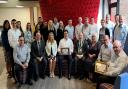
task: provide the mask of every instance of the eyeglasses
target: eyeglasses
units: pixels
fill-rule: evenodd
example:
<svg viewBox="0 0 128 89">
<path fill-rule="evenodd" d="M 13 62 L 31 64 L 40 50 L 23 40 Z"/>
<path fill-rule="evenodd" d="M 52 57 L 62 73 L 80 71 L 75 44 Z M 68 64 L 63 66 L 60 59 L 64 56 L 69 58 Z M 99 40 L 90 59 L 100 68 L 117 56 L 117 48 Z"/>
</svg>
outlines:
<svg viewBox="0 0 128 89">
<path fill-rule="evenodd" d="M 113 46 L 113 49 L 119 48 L 117 46 Z"/>
</svg>

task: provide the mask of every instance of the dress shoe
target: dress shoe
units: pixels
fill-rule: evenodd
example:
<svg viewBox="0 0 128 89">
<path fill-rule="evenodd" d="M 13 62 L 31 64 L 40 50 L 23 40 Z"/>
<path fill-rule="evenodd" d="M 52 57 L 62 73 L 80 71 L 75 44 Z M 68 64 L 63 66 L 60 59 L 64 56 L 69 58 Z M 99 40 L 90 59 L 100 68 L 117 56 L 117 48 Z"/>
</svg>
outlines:
<svg viewBox="0 0 128 89">
<path fill-rule="evenodd" d="M 19 89 L 21 87 L 21 83 L 17 83 L 16 87 L 18 88 L 16 89 Z"/>
<path fill-rule="evenodd" d="M 34 78 L 35 83 L 37 81 L 38 81 L 39 78 Z"/>
<path fill-rule="evenodd" d="M 45 79 L 45 75 L 43 75 L 39 77 L 42 79 Z"/>
<path fill-rule="evenodd" d="M 62 74 L 63 73 L 59 74 L 59 78 L 62 78 Z"/>
<path fill-rule="evenodd" d="M 28 81 L 27 84 L 29 85 L 33 85 L 32 81 Z"/>
<path fill-rule="evenodd" d="M 81 75 L 79 79 L 80 80 L 82 80 L 86 77 L 83 75 Z"/>
</svg>

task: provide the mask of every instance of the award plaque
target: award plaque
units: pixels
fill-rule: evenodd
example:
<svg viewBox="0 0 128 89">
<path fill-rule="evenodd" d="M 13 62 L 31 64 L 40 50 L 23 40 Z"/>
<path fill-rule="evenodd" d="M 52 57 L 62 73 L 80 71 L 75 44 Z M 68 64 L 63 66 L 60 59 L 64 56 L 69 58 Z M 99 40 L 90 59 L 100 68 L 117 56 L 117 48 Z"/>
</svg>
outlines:
<svg viewBox="0 0 128 89">
<path fill-rule="evenodd" d="M 61 55 L 69 55 L 69 48 L 61 48 Z"/>
<path fill-rule="evenodd" d="M 107 67 L 108 67 L 106 63 L 107 62 L 96 61 L 95 66 L 95 72 L 98 73 L 102 74 L 106 72 L 107 72 Z"/>
</svg>

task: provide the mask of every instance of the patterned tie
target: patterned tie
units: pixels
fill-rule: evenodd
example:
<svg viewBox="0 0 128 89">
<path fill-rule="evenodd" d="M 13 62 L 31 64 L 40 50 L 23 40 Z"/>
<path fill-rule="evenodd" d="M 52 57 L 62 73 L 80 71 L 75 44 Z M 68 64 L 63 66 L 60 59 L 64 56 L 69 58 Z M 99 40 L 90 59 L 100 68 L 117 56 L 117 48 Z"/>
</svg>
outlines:
<svg viewBox="0 0 128 89">
<path fill-rule="evenodd" d="M 38 50 L 40 57 L 41 55 L 41 48 L 40 50 L 41 46 L 40 48 L 40 42 L 38 40 Z"/>
</svg>

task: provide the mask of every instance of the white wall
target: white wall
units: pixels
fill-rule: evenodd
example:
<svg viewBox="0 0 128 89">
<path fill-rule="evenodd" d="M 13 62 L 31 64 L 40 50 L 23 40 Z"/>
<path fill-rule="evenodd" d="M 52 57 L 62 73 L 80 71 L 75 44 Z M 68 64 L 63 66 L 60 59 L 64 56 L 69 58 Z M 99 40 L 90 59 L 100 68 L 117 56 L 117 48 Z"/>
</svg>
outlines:
<svg viewBox="0 0 128 89">
<path fill-rule="evenodd" d="M 14 18 L 19 21 L 21 21 L 22 27 L 24 31 L 26 27 L 26 23 L 29 22 L 30 22 L 30 9 L 28 8 L 0 8 L 0 25 L 3 25 L 4 20 L 6 19 L 10 21 Z"/>
<path fill-rule="evenodd" d="M 100 22 L 102 18 L 102 6 L 103 0 L 100 0 L 99 11 L 98 12 L 98 16 L 97 23 L 99 26 L 100 28 Z M 108 2 L 109 1 L 105 0 L 105 7 L 104 5 L 105 10 L 103 11 L 105 11 L 104 15 L 106 16 L 107 13 L 108 15 Z"/>
</svg>

